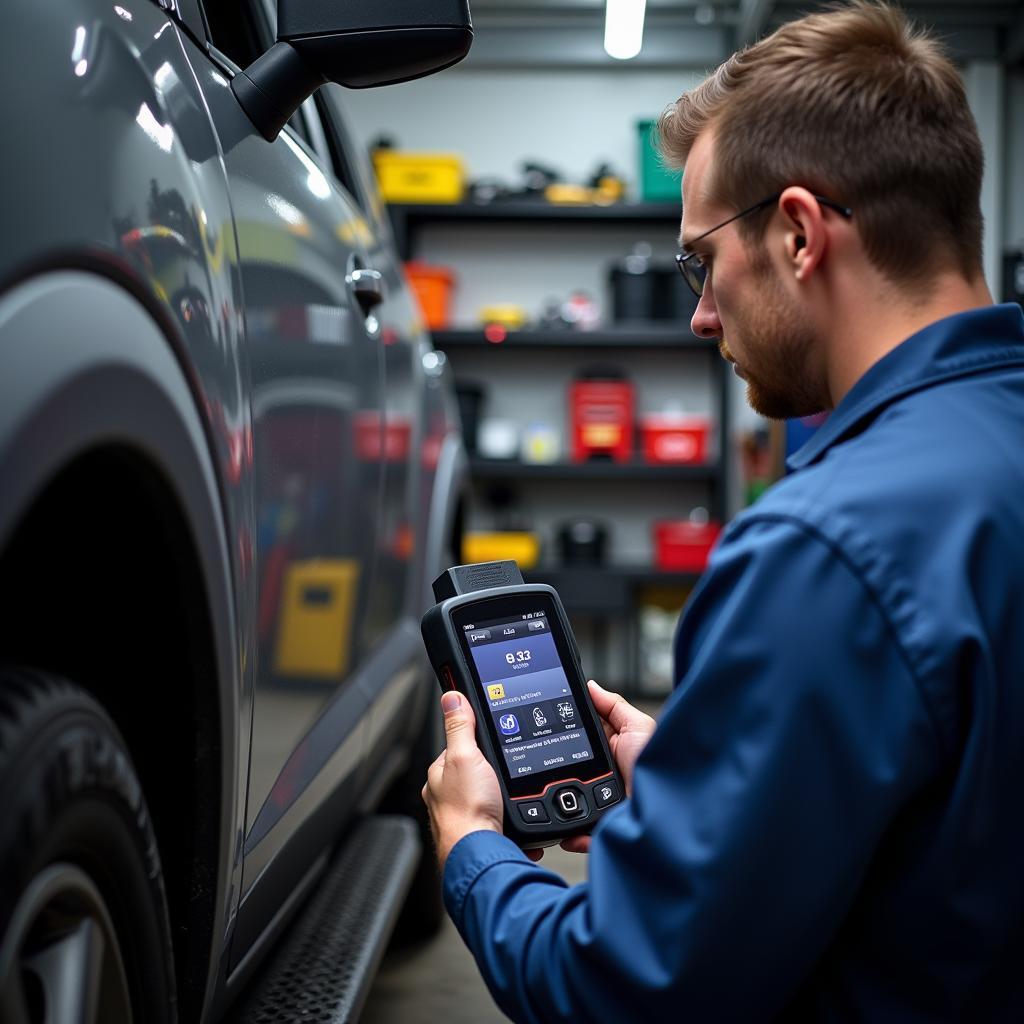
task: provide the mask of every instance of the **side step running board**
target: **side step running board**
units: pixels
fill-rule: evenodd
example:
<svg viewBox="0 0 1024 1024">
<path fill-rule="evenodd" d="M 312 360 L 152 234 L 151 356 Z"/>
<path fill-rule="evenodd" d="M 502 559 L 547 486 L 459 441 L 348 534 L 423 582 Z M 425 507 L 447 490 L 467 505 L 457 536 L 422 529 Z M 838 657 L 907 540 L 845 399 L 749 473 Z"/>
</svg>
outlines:
<svg viewBox="0 0 1024 1024">
<path fill-rule="evenodd" d="M 234 1024 L 290 1024 L 296 1022 L 338 1024 L 357 1020 L 375 975 L 418 862 L 421 846 L 415 825 L 409 817 L 373 816 L 364 819 L 355 829 L 267 963 L 258 969 L 258 978 L 241 997 L 230 1019 Z"/>
</svg>

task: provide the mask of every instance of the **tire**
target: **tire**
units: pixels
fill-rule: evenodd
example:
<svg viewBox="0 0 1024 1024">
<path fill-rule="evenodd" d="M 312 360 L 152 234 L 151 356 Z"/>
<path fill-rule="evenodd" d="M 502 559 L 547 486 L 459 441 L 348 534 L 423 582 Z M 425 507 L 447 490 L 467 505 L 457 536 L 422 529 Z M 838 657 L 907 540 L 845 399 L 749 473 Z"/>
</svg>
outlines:
<svg viewBox="0 0 1024 1024">
<path fill-rule="evenodd" d="M 421 857 L 393 933 L 393 941 L 398 947 L 419 943 L 432 937 L 440 930 L 445 914 L 428 812 L 421 793 L 429 767 L 443 746 L 443 727 L 438 702 L 432 699 L 428 703 L 423 722 L 412 748 L 408 767 L 392 786 L 383 802 L 383 809 L 412 818 L 416 823 L 421 841 Z"/>
<path fill-rule="evenodd" d="M 0 1020 L 14 1024 L 70 1020 L 174 1024 L 177 1018 L 172 948 L 160 861 L 143 793 L 124 743 L 103 709 L 84 691 L 60 678 L 29 670 L 2 670 L 0 680 Z"/>
</svg>

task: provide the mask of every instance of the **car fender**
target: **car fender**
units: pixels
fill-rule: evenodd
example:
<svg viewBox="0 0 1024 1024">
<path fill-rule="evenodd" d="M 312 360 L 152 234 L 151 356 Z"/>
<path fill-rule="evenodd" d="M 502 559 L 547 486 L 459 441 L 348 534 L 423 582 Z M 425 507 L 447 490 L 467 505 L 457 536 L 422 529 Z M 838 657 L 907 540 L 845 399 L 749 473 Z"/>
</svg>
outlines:
<svg viewBox="0 0 1024 1024">
<path fill-rule="evenodd" d="M 248 756 L 248 730 L 240 715 L 241 698 L 237 614 L 232 576 L 233 552 L 224 511 L 226 505 L 194 389 L 182 367 L 172 324 L 160 322 L 161 310 L 148 308 L 124 287 L 95 273 L 72 269 L 47 272 L 16 285 L 0 297 L 0 551 L 9 540 L 23 515 L 52 479 L 77 456 L 101 444 L 124 443 L 143 453 L 168 479 L 188 520 L 206 590 L 217 666 L 217 699 L 220 715 L 220 861 L 216 866 L 217 892 L 207 996 L 216 977 L 222 940 L 234 913 L 231 856 L 240 849 L 239 768 Z"/>
</svg>

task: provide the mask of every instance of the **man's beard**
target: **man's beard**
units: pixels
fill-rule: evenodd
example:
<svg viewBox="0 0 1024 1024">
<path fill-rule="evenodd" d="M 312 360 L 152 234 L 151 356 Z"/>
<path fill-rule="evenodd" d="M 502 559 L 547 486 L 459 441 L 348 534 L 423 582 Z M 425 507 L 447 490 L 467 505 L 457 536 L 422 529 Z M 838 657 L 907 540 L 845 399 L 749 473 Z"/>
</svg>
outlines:
<svg viewBox="0 0 1024 1024">
<path fill-rule="evenodd" d="M 812 415 L 826 408 L 827 396 L 813 378 L 814 357 L 820 345 L 812 327 L 801 317 L 799 310 L 779 288 L 766 258 L 762 261 L 755 258 L 752 262 L 753 276 L 759 286 L 760 297 L 736 317 L 736 333 L 742 340 L 745 361 L 740 366 L 747 385 L 746 400 L 755 411 L 768 418 L 781 420 Z M 724 336 L 719 345 L 723 358 L 731 357 L 727 340 Z"/>
</svg>

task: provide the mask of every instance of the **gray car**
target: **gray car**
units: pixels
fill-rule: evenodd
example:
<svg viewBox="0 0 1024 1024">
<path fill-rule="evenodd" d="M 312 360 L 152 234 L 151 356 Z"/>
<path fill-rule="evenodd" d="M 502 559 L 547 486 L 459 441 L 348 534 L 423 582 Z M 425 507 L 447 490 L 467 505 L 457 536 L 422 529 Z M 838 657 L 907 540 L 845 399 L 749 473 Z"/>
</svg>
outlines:
<svg viewBox="0 0 1024 1024">
<path fill-rule="evenodd" d="M 441 913 L 418 788 L 439 741 L 435 694 L 420 644 L 418 622 L 457 535 L 465 466 L 448 369 L 423 329 L 364 160 L 344 129 L 342 89 L 415 78 L 458 61 L 472 39 L 467 0 L 280 0 L 105 0 L 52 0 L 5 5 L 0 50 L 4 71 L 0 268 L 0 1018 L 4 1023 L 201 1021 L 342 1019 L 357 1014 L 375 966 L 405 903 L 404 931 L 427 932 Z"/>
</svg>

